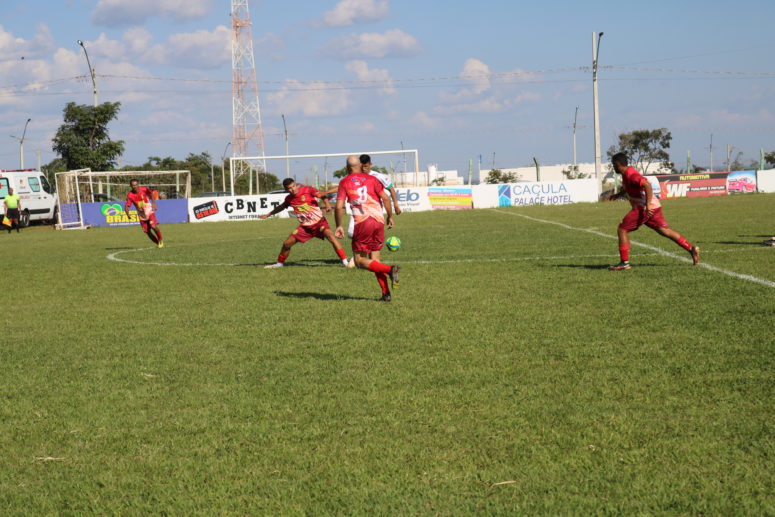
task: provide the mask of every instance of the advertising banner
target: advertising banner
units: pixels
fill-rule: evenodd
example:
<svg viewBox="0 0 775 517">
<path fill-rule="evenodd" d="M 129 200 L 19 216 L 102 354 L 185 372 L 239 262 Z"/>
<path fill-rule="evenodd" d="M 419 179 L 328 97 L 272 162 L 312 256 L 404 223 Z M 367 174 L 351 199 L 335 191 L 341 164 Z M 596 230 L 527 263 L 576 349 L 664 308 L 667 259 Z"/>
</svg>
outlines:
<svg viewBox="0 0 775 517">
<path fill-rule="evenodd" d="M 125 202 L 103 202 L 101 203 L 82 203 L 81 207 L 84 224 L 96 227 L 111 227 L 139 225 L 138 215 L 134 206 L 129 211 L 129 217 L 125 214 Z M 156 217 L 159 224 L 167 224 L 188 222 L 188 199 L 167 199 L 156 201 L 157 205 Z M 73 206 L 77 209 L 77 204 Z"/>
<path fill-rule="evenodd" d="M 428 189 L 424 187 L 416 187 L 414 188 L 396 188 L 396 192 L 400 208 L 404 212 L 412 212 L 427 211 L 432 209 L 428 196 Z"/>
<path fill-rule="evenodd" d="M 757 171 L 756 175 L 757 181 L 757 190 L 760 192 L 775 192 L 775 168 L 770 170 L 761 170 Z"/>
<path fill-rule="evenodd" d="M 269 212 L 284 201 L 286 194 L 271 194 L 269 195 L 237 196 L 192 198 L 188 200 L 188 213 L 190 222 L 217 221 L 235 221 L 258 220 L 259 216 Z M 289 217 L 287 210 L 275 215 L 275 217 Z"/>
<path fill-rule="evenodd" d="M 659 175 L 654 176 L 660 183 L 662 199 L 682 197 L 704 197 L 740 193 L 756 192 L 756 171 L 727 171 L 725 172 Z"/>
<path fill-rule="evenodd" d="M 490 208 L 500 206 L 550 205 L 597 201 L 598 196 L 596 179 L 581 179 L 552 182 L 527 182 L 493 185 L 480 185 L 474 191 L 474 205 L 478 208 Z"/>
<path fill-rule="evenodd" d="M 471 187 L 428 187 L 428 199 L 433 210 L 448 210 L 473 209 L 473 200 Z"/>
</svg>

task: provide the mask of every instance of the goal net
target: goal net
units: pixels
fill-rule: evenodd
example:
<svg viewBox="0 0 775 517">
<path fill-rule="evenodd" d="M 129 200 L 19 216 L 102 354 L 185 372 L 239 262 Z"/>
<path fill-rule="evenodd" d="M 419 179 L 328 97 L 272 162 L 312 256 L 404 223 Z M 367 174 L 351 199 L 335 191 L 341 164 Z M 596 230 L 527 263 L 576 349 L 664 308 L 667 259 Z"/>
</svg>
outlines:
<svg viewBox="0 0 775 517">
<path fill-rule="evenodd" d="M 130 179 L 137 179 L 141 186 L 146 186 L 158 192 L 160 199 L 190 198 L 191 189 L 191 172 L 186 170 L 170 171 L 124 171 L 94 172 L 88 169 L 79 169 L 56 174 L 57 210 L 57 229 L 76 229 L 85 228 L 81 204 L 110 202 L 123 204 L 130 189 Z"/>
<path fill-rule="evenodd" d="M 266 173 L 275 177 L 281 182 L 286 178 L 293 178 L 300 183 L 313 186 L 322 190 L 335 187 L 338 183 L 341 175 L 346 167 L 347 156 L 367 154 L 371 157 L 372 169 L 388 174 L 396 187 L 417 186 L 424 172 L 420 174 L 418 152 L 415 148 L 404 150 L 372 151 L 363 151 L 344 153 L 264 156 L 254 157 L 234 157 L 230 159 L 232 193 L 262 193 L 283 187 L 276 185 L 267 185 L 271 179 Z"/>
</svg>

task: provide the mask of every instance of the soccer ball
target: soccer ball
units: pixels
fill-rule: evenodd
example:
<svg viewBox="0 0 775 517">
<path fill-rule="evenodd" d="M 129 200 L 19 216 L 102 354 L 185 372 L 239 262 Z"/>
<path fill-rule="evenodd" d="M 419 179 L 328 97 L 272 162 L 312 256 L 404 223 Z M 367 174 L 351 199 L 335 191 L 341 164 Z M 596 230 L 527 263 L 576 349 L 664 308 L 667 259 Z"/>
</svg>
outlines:
<svg viewBox="0 0 775 517">
<path fill-rule="evenodd" d="M 401 245 L 401 240 L 396 236 L 392 236 L 387 239 L 386 244 L 388 250 L 392 251 L 396 251 L 400 249 Z"/>
</svg>

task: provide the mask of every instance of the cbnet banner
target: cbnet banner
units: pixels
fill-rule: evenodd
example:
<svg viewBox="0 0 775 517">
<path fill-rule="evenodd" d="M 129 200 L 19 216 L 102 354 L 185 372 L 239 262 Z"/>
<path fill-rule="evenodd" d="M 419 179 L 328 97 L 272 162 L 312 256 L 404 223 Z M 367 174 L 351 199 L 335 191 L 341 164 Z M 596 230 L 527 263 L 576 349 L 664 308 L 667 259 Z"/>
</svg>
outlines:
<svg viewBox="0 0 775 517">
<path fill-rule="evenodd" d="M 550 205 L 565 204 L 583 202 L 594 202 L 598 200 L 598 189 L 597 182 L 594 178 L 551 182 L 525 182 L 506 184 L 481 184 L 473 187 L 473 204 L 475 208 L 492 208 L 502 206 Z"/>
<path fill-rule="evenodd" d="M 269 212 L 284 201 L 286 194 L 272 194 L 268 195 L 240 196 L 215 197 L 211 198 L 206 197 L 192 198 L 188 199 L 188 215 L 191 222 L 216 221 L 234 221 L 257 220 L 260 216 Z M 275 215 L 277 217 L 289 217 L 287 210 Z"/>
</svg>

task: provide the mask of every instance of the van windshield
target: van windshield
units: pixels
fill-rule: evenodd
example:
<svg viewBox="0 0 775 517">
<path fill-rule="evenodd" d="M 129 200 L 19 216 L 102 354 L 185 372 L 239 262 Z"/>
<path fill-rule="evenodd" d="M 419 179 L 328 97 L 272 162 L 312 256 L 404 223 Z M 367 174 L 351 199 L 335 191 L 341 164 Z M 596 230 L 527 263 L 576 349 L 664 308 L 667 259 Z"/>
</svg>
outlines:
<svg viewBox="0 0 775 517">
<path fill-rule="evenodd" d="M 0 198 L 5 198 L 8 194 L 8 189 L 9 183 L 7 178 L 0 178 Z"/>
</svg>

